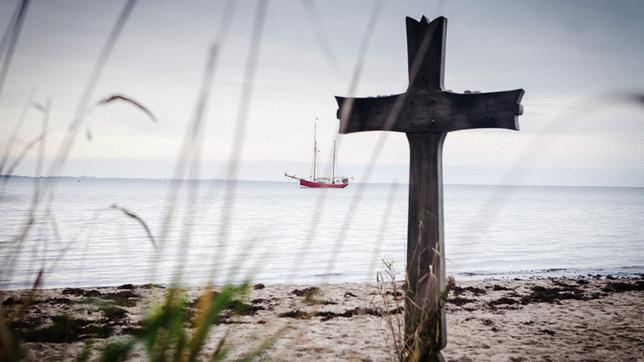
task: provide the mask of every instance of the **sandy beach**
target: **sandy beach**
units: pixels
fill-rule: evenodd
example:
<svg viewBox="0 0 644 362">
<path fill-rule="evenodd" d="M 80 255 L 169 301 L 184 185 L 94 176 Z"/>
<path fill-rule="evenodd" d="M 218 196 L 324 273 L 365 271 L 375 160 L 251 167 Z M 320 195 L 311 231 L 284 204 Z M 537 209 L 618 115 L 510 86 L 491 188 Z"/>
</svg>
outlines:
<svg viewBox="0 0 644 362">
<path fill-rule="evenodd" d="M 616 278 L 609 276 L 587 276 L 574 278 L 538 279 L 504 279 L 458 282 L 451 288 L 447 305 L 448 345 L 443 353 L 448 361 L 642 361 L 644 354 L 644 279 L 640 277 Z M 238 302 L 243 308 L 240 316 L 229 310 L 209 334 L 203 357 L 214 351 L 224 334 L 230 350 L 227 359 L 234 360 L 277 334 L 279 338 L 257 359 L 271 361 L 316 360 L 359 361 L 382 361 L 394 359 L 392 333 L 387 323 L 401 320 L 402 293 L 380 288 L 377 284 L 346 283 L 318 285 L 271 285 L 255 284 L 248 295 Z M 118 287 L 100 288 L 75 288 L 40 290 L 29 307 L 18 317 L 29 291 L 9 291 L 3 293 L 2 310 L 13 334 L 23 336 L 26 360 L 74 360 L 90 340 L 93 344 L 91 359 L 99 358 L 101 346 L 137 332 L 144 317 L 161 302 L 168 289 L 154 285 L 135 286 L 127 284 Z M 131 360 L 146 360 L 146 350 L 139 344 L 129 356 Z M 60 321 L 61 315 L 67 320 L 67 332 L 55 333 L 52 326 Z M 203 291 L 200 287 L 185 290 L 188 301 L 194 301 Z"/>
</svg>

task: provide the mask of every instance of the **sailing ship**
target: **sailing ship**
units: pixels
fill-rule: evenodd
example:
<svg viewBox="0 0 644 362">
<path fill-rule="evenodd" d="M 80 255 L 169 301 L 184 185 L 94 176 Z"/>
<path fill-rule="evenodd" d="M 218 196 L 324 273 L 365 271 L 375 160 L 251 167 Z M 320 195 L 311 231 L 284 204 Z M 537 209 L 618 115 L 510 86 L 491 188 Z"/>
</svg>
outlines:
<svg viewBox="0 0 644 362">
<path fill-rule="evenodd" d="M 333 148 L 332 175 L 331 177 L 317 176 L 317 154 L 319 150 L 317 148 L 317 139 L 316 135 L 317 131 L 317 124 L 314 128 L 313 164 L 312 176 L 308 179 L 298 177 L 294 175 L 284 174 L 286 177 L 298 180 L 301 187 L 316 188 L 346 188 L 349 184 L 349 177 L 336 177 L 335 174 L 336 148 L 334 139 Z"/>
</svg>

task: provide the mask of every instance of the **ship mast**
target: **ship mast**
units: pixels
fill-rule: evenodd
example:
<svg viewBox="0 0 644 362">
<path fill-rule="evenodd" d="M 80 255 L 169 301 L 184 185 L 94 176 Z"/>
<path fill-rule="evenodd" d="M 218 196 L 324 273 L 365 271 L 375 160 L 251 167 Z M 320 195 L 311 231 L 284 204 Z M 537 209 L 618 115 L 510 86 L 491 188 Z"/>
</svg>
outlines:
<svg viewBox="0 0 644 362">
<path fill-rule="evenodd" d="M 311 180 L 315 181 L 316 177 L 317 161 L 317 144 L 316 133 L 317 125 L 315 122 L 314 127 L 314 138 L 313 157 L 313 179 Z"/>
<path fill-rule="evenodd" d="M 331 181 L 334 185 L 335 181 L 335 169 L 336 151 L 336 142 L 334 139 L 333 146 L 333 154 L 332 173 L 332 177 Z"/>
</svg>

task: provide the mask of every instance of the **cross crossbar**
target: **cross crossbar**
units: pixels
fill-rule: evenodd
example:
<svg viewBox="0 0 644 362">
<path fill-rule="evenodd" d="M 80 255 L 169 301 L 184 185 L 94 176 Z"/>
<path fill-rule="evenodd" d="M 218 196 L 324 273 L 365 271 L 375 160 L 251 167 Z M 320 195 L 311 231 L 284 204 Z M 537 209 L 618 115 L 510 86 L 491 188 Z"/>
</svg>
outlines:
<svg viewBox="0 0 644 362">
<path fill-rule="evenodd" d="M 446 132 L 466 129 L 485 128 L 501 128 L 513 130 L 519 130 L 517 115 L 522 114 L 522 107 L 519 103 L 524 93 L 521 89 L 509 91 L 485 93 L 472 93 L 460 94 L 444 91 L 438 91 L 419 93 L 406 93 L 389 96 L 362 98 L 352 98 L 353 103 L 350 116 L 343 120 L 340 114 L 348 99 L 343 97 L 336 97 L 339 105 L 338 116 L 341 120 L 341 134 L 365 131 L 385 130 L 409 133 Z M 394 118 L 391 113 L 396 111 L 395 102 L 402 103 Z M 385 122 L 391 118 L 390 126 L 386 127 Z"/>
</svg>

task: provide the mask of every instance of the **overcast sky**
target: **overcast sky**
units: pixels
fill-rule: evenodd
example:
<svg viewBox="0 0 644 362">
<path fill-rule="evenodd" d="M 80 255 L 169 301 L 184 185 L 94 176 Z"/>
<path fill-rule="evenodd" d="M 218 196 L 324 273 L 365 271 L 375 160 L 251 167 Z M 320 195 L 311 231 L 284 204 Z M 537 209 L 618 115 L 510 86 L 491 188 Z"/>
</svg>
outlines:
<svg viewBox="0 0 644 362">
<path fill-rule="evenodd" d="M 407 85 L 405 16 L 433 18 L 440 15 L 448 17 L 445 88 L 458 92 L 466 90 L 495 91 L 523 88 L 525 93 L 519 132 L 504 130 L 472 130 L 449 133 L 443 152 L 446 183 L 644 186 L 644 104 L 630 103 L 617 96 L 626 92 L 644 92 L 644 5 L 641 0 L 627 1 L 383 1 L 367 53 L 355 96 L 385 95 L 403 92 Z M 316 17 L 300 1 L 273 1 L 269 2 L 238 178 L 282 181 L 284 172 L 309 176 L 313 127 L 317 117 L 321 158 L 328 159 L 334 137 L 341 142 L 338 150 L 339 172 L 367 182 L 407 182 L 408 145 L 404 134 L 390 134 L 370 180 L 363 180 L 361 175 L 378 139 L 379 132 L 338 136 L 334 95 L 347 95 L 374 1 L 315 1 Z M 94 138 L 79 137 L 61 174 L 73 176 L 171 178 L 183 135 L 194 109 L 207 51 L 222 20 L 223 1 L 178 1 L 139 1 L 127 23 L 95 91 L 95 100 L 117 92 L 142 101 L 160 120 L 155 124 L 131 106 L 116 104 L 93 111 L 86 120 Z M 67 126 L 99 52 L 124 3 L 118 1 L 35 1 L 30 5 L 0 101 L 0 140 L 2 148 L 31 90 L 39 103 L 51 96 L 53 103 L 52 128 Z M 230 33 L 220 55 L 207 109 L 202 178 L 224 177 L 230 151 L 257 2 L 240 1 L 235 8 Z M 19 135 L 25 141 L 40 132 L 41 115 L 31 110 Z M 17 1 L 0 1 L 0 26 L 5 29 Z M 16 174 L 33 175 L 36 153 L 29 154 Z M 53 156 L 60 145 L 62 132 L 57 131 L 47 140 L 47 154 Z"/>
</svg>

